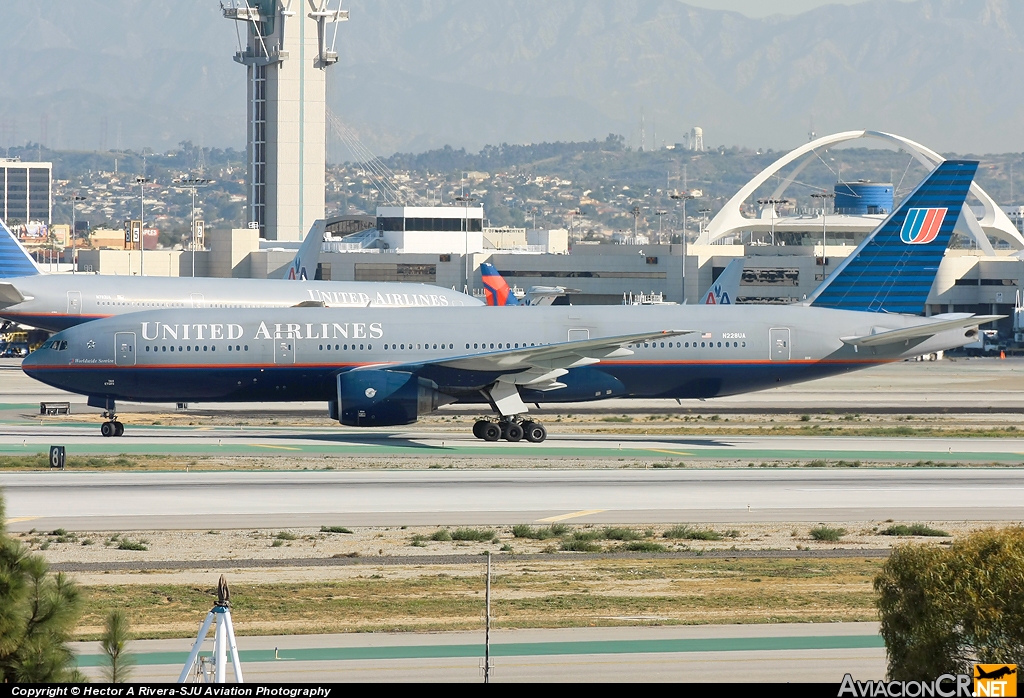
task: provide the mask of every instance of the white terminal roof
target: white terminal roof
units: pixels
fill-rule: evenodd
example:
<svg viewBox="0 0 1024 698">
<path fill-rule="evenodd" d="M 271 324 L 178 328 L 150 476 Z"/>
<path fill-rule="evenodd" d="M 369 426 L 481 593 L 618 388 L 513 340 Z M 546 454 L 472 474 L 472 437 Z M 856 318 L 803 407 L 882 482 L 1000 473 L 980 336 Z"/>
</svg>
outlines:
<svg viewBox="0 0 1024 698">
<path fill-rule="evenodd" d="M 401 206 L 386 207 L 381 205 L 377 209 L 377 216 L 387 218 L 450 218 L 454 219 L 475 218 L 484 218 L 483 205 L 466 207 L 459 206 L 429 207 Z"/>
</svg>

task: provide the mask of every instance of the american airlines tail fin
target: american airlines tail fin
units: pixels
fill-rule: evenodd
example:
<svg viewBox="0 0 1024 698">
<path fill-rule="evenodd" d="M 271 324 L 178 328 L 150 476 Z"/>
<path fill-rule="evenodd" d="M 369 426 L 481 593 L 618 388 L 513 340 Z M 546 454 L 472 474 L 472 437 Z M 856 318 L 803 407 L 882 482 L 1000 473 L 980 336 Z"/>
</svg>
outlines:
<svg viewBox="0 0 1024 698">
<path fill-rule="evenodd" d="M 324 236 L 326 223 L 325 219 L 318 219 L 312 225 L 291 265 L 283 277 L 290 280 L 306 280 L 315 276 Z"/>
<path fill-rule="evenodd" d="M 7 226 L 5 222 L 0 219 L 0 278 L 10 278 L 32 276 L 42 273 L 32 258 Z"/>
<path fill-rule="evenodd" d="M 505 280 L 493 265 L 485 262 L 481 264 L 481 275 L 485 291 L 486 305 L 491 306 L 514 306 L 521 305 Z"/>
<path fill-rule="evenodd" d="M 738 290 L 744 266 L 744 258 L 738 258 L 731 261 L 707 291 L 702 297 L 700 303 L 710 305 L 725 305 L 734 303 Z"/>
<path fill-rule="evenodd" d="M 929 293 L 978 167 L 978 162 L 949 160 L 938 165 L 932 172 L 879 227 L 875 229 L 814 293 L 807 303 L 813 306 L 862 311 L 913 314 L 923 314 Z"/>
</svg>

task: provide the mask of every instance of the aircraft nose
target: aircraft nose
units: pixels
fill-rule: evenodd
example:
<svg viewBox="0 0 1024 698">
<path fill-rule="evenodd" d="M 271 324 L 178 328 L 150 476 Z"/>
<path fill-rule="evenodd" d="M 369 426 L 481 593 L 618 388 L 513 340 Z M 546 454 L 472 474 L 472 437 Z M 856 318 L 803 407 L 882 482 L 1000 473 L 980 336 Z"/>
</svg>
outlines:
<svg viewBox="0 0 1024 698">
<path fill-rule="evenodd" d="M 49 341 L 47 343 L 41 346 L 24 358 L 22 362 L 22 368 L 27 371 L 34 367 L 39 366 L 41 362 L 42 354 L 49 353 Z"/>
</svg>

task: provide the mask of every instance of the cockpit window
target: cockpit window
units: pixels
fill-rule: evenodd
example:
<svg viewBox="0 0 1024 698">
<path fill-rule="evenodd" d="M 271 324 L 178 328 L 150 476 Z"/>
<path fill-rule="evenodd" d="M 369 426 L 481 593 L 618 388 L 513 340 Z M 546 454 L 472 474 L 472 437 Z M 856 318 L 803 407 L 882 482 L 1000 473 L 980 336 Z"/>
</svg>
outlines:
<svg viewBox="0 0 1024 698">
<path fill-rule="evenodd" d="M 61 351 L 66 350 L 68 345 L 67 341 L 61 340 L 55 340 L 48 343 L 47 347 L 57 351 Z"/>
</svg>

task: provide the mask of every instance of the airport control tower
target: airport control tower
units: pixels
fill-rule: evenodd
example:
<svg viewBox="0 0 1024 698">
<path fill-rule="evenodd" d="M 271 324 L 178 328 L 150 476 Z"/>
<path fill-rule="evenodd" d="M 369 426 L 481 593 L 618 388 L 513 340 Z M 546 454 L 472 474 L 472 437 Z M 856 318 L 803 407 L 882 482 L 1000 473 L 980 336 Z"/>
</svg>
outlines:
<svg viewBox="0 0 1024 698">
<path fill-rule="evenodd" d="M 326 69 L 338 61 L 334 47 L 339 22 L 348 20 L 348 12 L 340 9 L 341 0 L 232 0 L 230 6 L 222 4 L 224 17 L 238 22 L 240 46 L 234 61 L 247 66 L 249 224 L 259 226 L 261 236 L 271 240 L 300 241 L 315 220 L 325 217 L 326 128 Z"/>
</svg>

